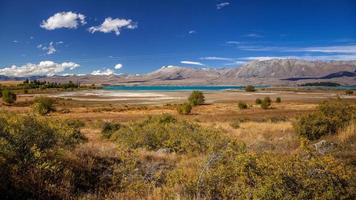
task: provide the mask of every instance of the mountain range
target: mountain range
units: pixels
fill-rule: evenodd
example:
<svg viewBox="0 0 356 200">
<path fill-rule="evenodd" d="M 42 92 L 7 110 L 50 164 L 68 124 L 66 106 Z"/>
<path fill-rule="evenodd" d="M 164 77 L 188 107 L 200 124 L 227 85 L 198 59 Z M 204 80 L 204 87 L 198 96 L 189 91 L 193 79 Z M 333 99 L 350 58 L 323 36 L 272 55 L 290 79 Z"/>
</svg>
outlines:
<svg viewBox="0 0 356 200">
<path fill-rule="evenodd" d="M 344 85 L 356 85 L 356 61 L 312 61 L 293 59 L 272 59 L 270 60 L 257 60 L 249 62 L 241 66 L 232 68 L 194 68 L 175 66 L 165 66 L 155 71 L 141 75 L 104 75 L 64 76 L 38 77 L 37 79 L 55 82 L 69 82 L 67 81 L 79 82 L 83 84 L 132 85 L 244 85 L 248 84 L 261 85 L 295 85 L 312 82 L 323 82 L 325 81 L 338 83 Z M 5 79 L 10 77 L 0 76 L 0 80 Z"/>
</svg>

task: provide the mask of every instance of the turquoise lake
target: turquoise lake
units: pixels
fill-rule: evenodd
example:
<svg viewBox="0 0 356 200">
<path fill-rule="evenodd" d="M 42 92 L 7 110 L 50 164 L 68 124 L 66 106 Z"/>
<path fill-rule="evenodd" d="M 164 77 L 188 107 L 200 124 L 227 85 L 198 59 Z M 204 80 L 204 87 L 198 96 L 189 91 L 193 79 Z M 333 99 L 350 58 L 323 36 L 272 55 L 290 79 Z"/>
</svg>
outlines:
<svg viewBox="0 0 356 200">
<path fill-rule="evenodd" d="M 102 89 L 109 90 L 117 90 L 136 91 L 189 91 L 196 90 L 209 91 L 213 91 L 237 89 L 241 89 L 244 87 L 242 86 L 180 86 L 162 85 L 157 85 L 153 86 L 106 86 Z"/>
<path fill-rule="evenodd" d="M 103 90 L 113 90 L 134 91 L 190 91 L 195 90 L 208 91 L 212 91 L 233 90 L 240 90 L 244 88 L 244 86 L 198 86 L 200 85 L 192 86 L 185 86 L 165 85 L 143 86 L 129 86 L 117 85 L 113 85 L 111 86 L 104 86 Z M 339 86 L 337 87 L 305 87 L 303 88 L 317 89 L 315 88 L 322 89 L 337 89 L 344 90 L 351 89 L 355 90 L 356 86 Z M 256 88 L 267 88 L 271 86 L 269 86 L 256 86 Z"/>
</svg>

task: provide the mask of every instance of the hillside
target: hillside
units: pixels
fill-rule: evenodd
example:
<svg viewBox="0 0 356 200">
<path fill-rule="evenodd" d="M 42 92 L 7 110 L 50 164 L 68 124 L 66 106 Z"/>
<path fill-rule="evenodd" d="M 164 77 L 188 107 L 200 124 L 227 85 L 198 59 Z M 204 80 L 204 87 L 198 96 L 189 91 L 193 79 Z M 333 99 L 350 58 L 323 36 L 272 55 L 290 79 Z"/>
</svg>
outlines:
<svg viewBox="0 0 356 200">
<path fill-rule="evenodd" d="M 356 85 L 356 61 L 332 61 L 328 62 L 318 61 L 311 61 L 291 59 L 272 59 L 270 60 L 257 60 L 249 62 L 239 67 L 229 68 L 192 68 L 176 66 L 165 66 L 153 72 L 138 76 L 128 75 L 122 75 L 96 76 L 92 75 L 76 76 L 57 76 L 41 78 L 44 80 L 59 82 L 66 82 L 70 81 L 88 84 L 124 84 L 156 85 L 160 84 L 169 85 L 234 85 L 255 84 L 278 85 L 295 85 L 310 82 L 316 82 L 325 81 L 334 82 L 345 85 Z M 9 77 L 2 77 L 2 79 L 9 79 Z"/>
</svg>

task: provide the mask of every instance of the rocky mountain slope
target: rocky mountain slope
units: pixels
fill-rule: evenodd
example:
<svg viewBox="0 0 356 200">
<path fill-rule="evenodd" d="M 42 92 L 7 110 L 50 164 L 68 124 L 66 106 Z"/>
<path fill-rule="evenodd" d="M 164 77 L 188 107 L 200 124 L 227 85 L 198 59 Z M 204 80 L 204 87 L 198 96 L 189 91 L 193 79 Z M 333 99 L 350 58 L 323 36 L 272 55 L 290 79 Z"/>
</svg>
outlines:
<svg viewBox="0 0 356 200">
<path fill-rule="evenodd" d="M 156 85 L 160 84 L 169 85 L 242 85 L 249 84 L 280 85 L 295 85 L 308 82 L 312 82 L 329 81 L 347 85 L 356 85 L 356 61 L 332 61 L 328 62 L 299 60 L 295 59 L 274 59 L 270 60 L 258 60 L 247 63 L 239 67 L 231 68 L 193 68 L 174 66 L 164 66 L 157 70 L 147 74 L 137 76 L 133 75 L 121 75 L 99 76 L 88 75 L 82 76 L 57 76 L 42 78 L 45 80 L 59 82 L 68 82 L 69 80 L 86 84 L 123 84 L 130 85 L 134 84 L 149 85 Z"/>
</svg>

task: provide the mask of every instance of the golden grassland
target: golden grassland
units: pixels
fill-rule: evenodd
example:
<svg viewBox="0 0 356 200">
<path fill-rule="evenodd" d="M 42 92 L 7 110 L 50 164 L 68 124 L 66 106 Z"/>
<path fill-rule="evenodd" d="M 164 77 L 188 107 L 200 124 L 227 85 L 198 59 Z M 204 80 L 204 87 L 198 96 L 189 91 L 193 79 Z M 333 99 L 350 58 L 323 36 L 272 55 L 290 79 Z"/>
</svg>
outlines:
<svg viewBox="0 0 356 200">
<path fill-rule="evenodd" d="M 56 111 L 48 114 L 44 118 L 50 120 L 79 120 L 85 124 L 79 129 L 86 139 L 67 150 L 60 151 L 64 158 L 62 162 L 67 163 L 74 178 L 76 187 L 70 190 L 72 181 L 62 183 L 57 187 L 69 190 L 58 191 L 54 188 L 48 189 L 46 185 L 38 186 L 46 188 L 39 196 L 29 196 L 42 199 L 56 197 L 56 199 L 230 199 L 234 198 L 239 199 L 351 199 L 355 197 L 356 153 L 356 125 L 354 121 L 334 135 L 324 137 L 315 141 L 307 141 L 299 137 L 294 128 L 294 124 L 298 117 L 316 110 L 319 102 L 326 99 L 314 99 L 289 96 L 280 103 L 275 103 L 273 98 L 272 107 L 266 110 L 255 104 L 253 99 L 264 97 L 260 95 L 245 96 L 241 97 L 231 92 L 228 100 L 219 101 L 218 94 L 207 94 L 208 103 L 194 107 L 190 115 L 179 115 L 176 110 L 176 105 L 163 103 L 154 105 L 124 104 L 117 102 L 85 102 L 59 98 L 55 100 Z M 186 128 L 184 122 L 189 122 L 189 130 L 195 130 L 198 138 L 193 142 L 184 137 L 176 139 L 173 133 L 169 144 L 152 141 L 150 137 L 143 135 L 148 140 L 140 143 L 128 134 L 123 138 L 127 131 L 142 131 L 146 129 L 159 127 L 157 133 L 174 131 L 183 133 Z M 9 106 L 2 104 L 0 110 L 23 116 L 33 115 L 31 106 L 35 97 L 30 95 L 18 96 L 18 101 L 13 105 Z M 313 145 L 322 139 L 334 144 L 333 150 L 325 155 L 319 155 Z M 103 136 L 102 128 L 105 123 L 118 124 L 122 127 L 118 132 L 113 131 L 109 136 Z M 163 114 L 170 114 L 174 119 L 168 118 L 163 120 L 174 120 L 174 122 L 157 122 L 155 118 L 146 123 L 148 115 L 159 117 Z M 248 109 L 240 110 L 237 103 L 242 100 L 248 104 Z M 346 99 L 350 105 L 356 106 L 356 99 Z M 177 145 L 181 151 L 173 151 L 167 147 Z M 190 145 L 175 144 L 176 140 L 186 142 Z M 210 142 L 222 143 L 222 146 L 216 146 Z M 215 101 L 209 101 L 209 95 L 215 98 Z M 198 141 L 209 143 L 206 147 Z M 331 186 L 329 180 L 338 182 Z M 226 139 L 229 143 L 223 145 Z M 311 171 L 307 168 L 316 169 Z"/>
</svg>

